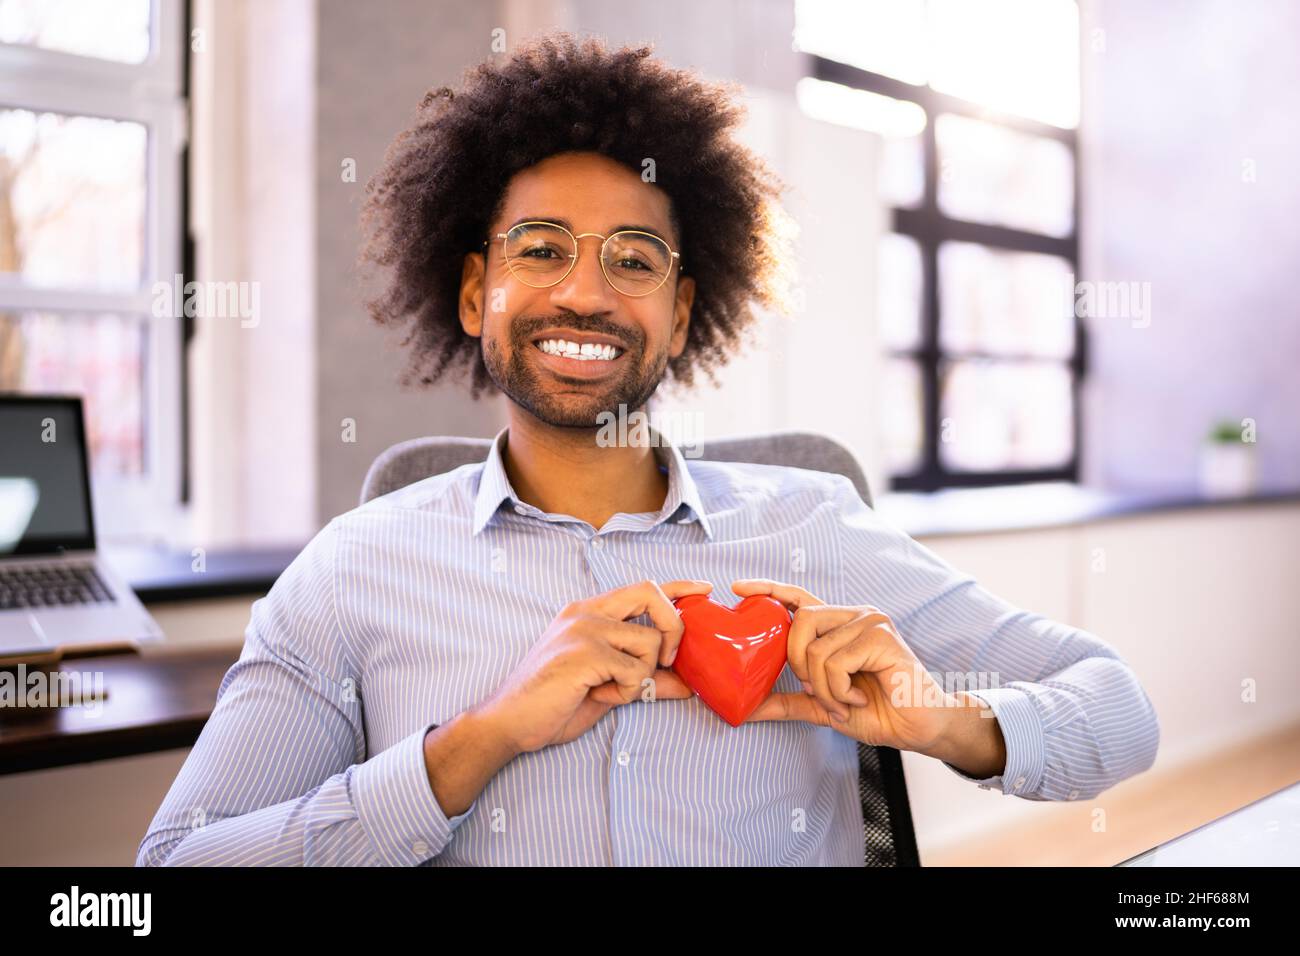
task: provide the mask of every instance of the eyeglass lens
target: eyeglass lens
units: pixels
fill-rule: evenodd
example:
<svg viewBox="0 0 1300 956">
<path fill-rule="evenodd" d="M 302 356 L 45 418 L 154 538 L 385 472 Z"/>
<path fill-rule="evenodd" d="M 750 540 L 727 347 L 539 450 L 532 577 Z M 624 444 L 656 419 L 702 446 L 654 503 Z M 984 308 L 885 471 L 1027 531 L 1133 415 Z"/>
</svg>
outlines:
<svg viewBox="0 0 1300 956">
<path fill-rule="evenodd" d="M 543 287 L 555 284 L 567 274 L 578 252 L 576 240 L 564 229 L 550 224 L 524 223 L 509 230 L 505 243 L 506 263 L 519 280 L 531 286 Z M 662 285 L 672 268 L 672 257 L 668 246 L 656 237 L 640 232 L 620 232 L 609 237 L 603 248 L 602 266 L 608 281 L 618 290 L 630 295 L 647 294 Z"/>
</svg>

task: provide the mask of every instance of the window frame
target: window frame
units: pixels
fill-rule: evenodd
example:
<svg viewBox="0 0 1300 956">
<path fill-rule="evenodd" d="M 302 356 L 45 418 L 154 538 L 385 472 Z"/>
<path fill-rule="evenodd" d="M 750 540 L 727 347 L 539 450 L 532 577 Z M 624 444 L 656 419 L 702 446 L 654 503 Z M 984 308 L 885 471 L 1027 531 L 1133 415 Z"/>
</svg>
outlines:
<svg viewBox="0 0 1300 956">
<path fill-rule="evenodd" d="M 171 284 L 184 270 L 184 165 L 189 134 L 187 89 L 188 7 L 186 0 L 151 0 L 150 53 L 139 65 L 14 44 L 0 44 L 0 75 L 7 77 L 0 107 L 138 122 L 146 128 L 146 240 L 142 275 L 137 289 L 117 291 L 35 287 L 16 276 L 0 275 L 0 309 L 13 312 L 36 311 L 67 315 L 104 312 L 141 317 L 147 333 L 142 389 L 144 459 L 142 477 L 92 477 L 100 541 L 133 536 L 168 539 L 185 532 L 190 515 L 185 500 L 184 352 L 186 325 L 175 317 L 154 318 L 152 285 L 160 280 Z"/>
<path fill-rule="evenodd" d="M 1077 314 L 1072 314 L 1074 333 L 1073 355 L 1067 359 L 1043 359 L 1067 367 L 1071 381 L 1072 415 L 1072 454 L 1065 464 L 1057 468 L 966 471 L 948 469 L 941 459 L 940 363 L 946 358 L 980 358 L 981 352 L 943 352 L 940 347 L 941 298 L 938 269 L 938 250 L 943 241 L 970 242 L 998 251 L 1040 253 L 1058 257 L 1068 262 L 1077 283 L 1079 272 L 1081 179 L 1078 129 L 1065 128 L 994 110 L 961 98 L 807 52 L 810 66 L 806 74 L 816 79 L 918 104 L 925 112 L 926 122 L 922 135 L 923 194 L 916 207 L 891 207 L 892 231 L 913 239 L 919 247 L 922 269 L 920 345 L 911 349 L 890 348 L 888 357 L 915 360 L 922 386 L 922 441 L 920 466 L 912 471 L 888 475 L 891 491 L 934 491 L 946 488 L 984 487 L 1046 481 L 1079 481 L 1083 427 L 1082 391 L 1087 375 L 1087 332 Z M 1069 235 L 1056 237 L 1022 229 L 950 218 L 938 206 L 939 167 L 935 128 L 936 117 L 946 113 L 977 119 L 1016 132 L 1054 139 L 1067 147 L 1073 159 L 1073 222 Z M 987 356 L 1014 361 L 1013 356 Z"/>
</svg>

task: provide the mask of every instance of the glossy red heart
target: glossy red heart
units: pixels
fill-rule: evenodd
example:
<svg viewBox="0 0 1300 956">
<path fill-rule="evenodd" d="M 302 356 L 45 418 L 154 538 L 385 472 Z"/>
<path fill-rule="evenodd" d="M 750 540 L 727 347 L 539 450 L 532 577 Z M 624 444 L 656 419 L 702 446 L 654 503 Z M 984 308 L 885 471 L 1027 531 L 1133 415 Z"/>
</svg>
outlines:
<svg viewBox="0 0 1300 956">
<path fill-rule="evenodd" d="M 780 602 L 766 595 L 750 595 L 739 602 L 734 609 L 718 603 L 700 593 L 678 598 L 674 603 L 684 623 L 684 633 L 671 669 L 716 713 L 733 726 L 739 726 L 770 693 L 787 660 L 787 641 L 791 620 L 790 614 Z"/>
</svg>

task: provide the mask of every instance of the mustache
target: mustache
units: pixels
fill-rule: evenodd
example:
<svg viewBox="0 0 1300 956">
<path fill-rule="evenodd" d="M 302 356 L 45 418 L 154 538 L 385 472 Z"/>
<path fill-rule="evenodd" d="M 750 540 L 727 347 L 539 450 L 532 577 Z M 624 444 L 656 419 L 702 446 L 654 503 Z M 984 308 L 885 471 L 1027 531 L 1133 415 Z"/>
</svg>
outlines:
<svg viewBox="0 0 1300 956">
<path fill-rule="evenodd" d="M 564 327 L 580 333 L 591 333 L 611 336 L 621 342 L 625 348 L 644 349 L 645 335 L 641 328 L 621 326 L 609 320 L 594 316 L 584 316 L 562 315 L 521 317 L 514 322 L 511 335 L 518 346 L 528 345 L 535 335 L 548 328 L 555 327 Z"/>
</svg>

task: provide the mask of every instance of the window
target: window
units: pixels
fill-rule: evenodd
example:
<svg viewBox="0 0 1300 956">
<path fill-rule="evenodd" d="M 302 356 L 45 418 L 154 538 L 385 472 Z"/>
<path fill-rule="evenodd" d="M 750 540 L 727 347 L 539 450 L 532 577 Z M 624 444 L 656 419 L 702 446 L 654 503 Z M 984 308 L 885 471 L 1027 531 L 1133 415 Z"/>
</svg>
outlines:
<svg viewBox="0 0 1300 956">
<path fill-rule="evenodd" d="M 1073 0 L 797 0 L 795 41 L 811 64 L 796 93 L 802 110 L 819 119 L 868 129 L 884 137 L 876 189 L 893 214 L 893 231 L 880 243 L 876 309 L 886 356 L 882 426 L 892 489 L 925 490 L 1079 478 L 1079 396 L 1087 344 L 1073 306 L 1078 262 L 1078 9 Z"/>
<path fill-rule="evenodd" d="M 171 284 L 182 269 L 183 162 L 185 139 L 185 7 L 177 0 L 0 0 L 0 212 L 0 391 L 81 394 L 85 403 L 97 522 L 107 536 L 128 531 L 167 535 L 180 519 L 182 495 L 182 328 L 178 319 L 154 316 L 155 282 Z"/>
</svg>

